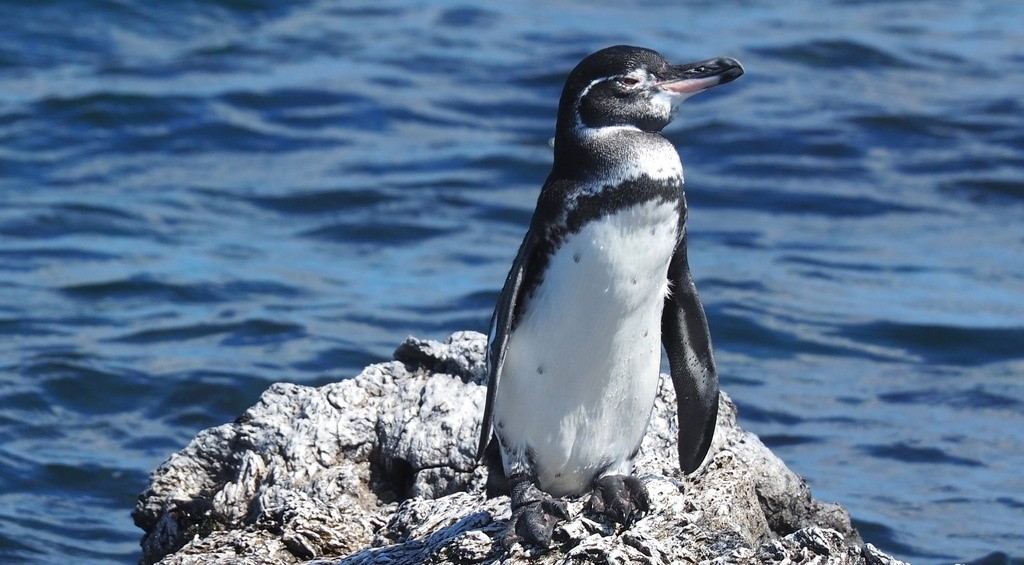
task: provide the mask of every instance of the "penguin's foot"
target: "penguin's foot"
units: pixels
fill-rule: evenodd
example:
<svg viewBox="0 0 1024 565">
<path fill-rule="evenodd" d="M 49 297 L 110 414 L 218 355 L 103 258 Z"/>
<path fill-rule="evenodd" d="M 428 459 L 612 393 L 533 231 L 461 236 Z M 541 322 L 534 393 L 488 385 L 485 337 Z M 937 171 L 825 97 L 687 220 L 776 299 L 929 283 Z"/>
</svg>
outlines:
<svg viewBox="0 0 1024 565">
<path fill-rule="evenodd" d="M 591 514 L 604 517 L 628 527 L 636 518 L 650 510 L 650 497 L 645 485 L 637 477 L 621 475 L 609 475 L 598 478 L 594 481 L 592 494 L 586 506 L 586 511 Z"/>
<path fill-rule="evenodd" d="M 543 548 L 549 547 L 555 525 L 570 518 L 568 508 L 565 502 L 553 498 L 539 490 L 528 477 L 512 477 L 511 500 L 512 514 L 500 543 L 507 548 L 512 546 L 518 540 Z"/>
</svg>

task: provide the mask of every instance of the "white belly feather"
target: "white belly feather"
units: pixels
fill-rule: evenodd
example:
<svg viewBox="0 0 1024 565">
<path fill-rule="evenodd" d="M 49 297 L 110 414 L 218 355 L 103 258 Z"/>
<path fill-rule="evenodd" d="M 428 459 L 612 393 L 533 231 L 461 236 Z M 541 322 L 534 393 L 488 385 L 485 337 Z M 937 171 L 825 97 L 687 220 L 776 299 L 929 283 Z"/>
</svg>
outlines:
<svg viewBox="0 0 1024 565">
<path fill-rule="evenodd" d="M 541 283 L 510 338 L 501 381 L 495 401 L 495 419 L 507 474 L 536 471 L 542 489 L 554 495 L 577 494 L 587 489 L 597 473 L 630 473 L 634 454 L 644 436 L 655 397 L 660 365 L 660 326 L 664 300 L 668 289 L 667 270 L 677 238 L 678 214 L 674 203 L 650 201 L 591 222 L 565 241 L 551 258 Z"/>
</svg>

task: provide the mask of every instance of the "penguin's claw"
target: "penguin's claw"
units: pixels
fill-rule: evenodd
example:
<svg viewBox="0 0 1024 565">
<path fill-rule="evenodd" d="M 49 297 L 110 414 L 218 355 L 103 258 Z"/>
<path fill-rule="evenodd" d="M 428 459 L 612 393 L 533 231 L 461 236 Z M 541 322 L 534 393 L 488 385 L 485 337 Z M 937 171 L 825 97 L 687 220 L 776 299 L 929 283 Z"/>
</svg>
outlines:
<svg viewBox="0 0 1024 565">
<path fill-rule="evenodd" d="M 549 548 L 554 528 L 558 523 L 569 518 L 567 506 L 563 501 L 553 499 L 549 497 L 544 500 L 529 503 L 514 510 L 502 540 L 502 545 L 508 548 L 516 542 L 521 541 L 543 548 Z"/>
<path fill-rule="evenodd" d="M 620 475 L 611 475 L 597 478 L 593 485 L 594 489 L 586 507 L 587 512 L 593 515 L 602 516 L 628 527 L 637 517 L 650 511 L 650 497 L 645 485 L 637 477 Z"/>
<path fill-rule="evenodd" d="M 568 507 L 564 501 L 553 498 L 539 490 L 532 482 L 516 481 L 513 486 L 511 495 L 512 503 L 512 514 L 501 540 L 503 546 L 507 548 L 519 540 L 543 548 L 549 548 L 554 527 L 560 522 L 570 518 Z"/>
</svg>

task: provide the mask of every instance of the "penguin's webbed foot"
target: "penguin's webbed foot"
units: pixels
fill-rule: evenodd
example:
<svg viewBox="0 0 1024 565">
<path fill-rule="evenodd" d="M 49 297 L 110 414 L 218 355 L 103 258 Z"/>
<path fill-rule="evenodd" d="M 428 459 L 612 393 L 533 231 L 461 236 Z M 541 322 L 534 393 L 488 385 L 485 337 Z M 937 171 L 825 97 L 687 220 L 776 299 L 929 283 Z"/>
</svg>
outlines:
<svg viewBox="0 0 1024 565">
<path fill-rule="evenodd" d="M 544 548 L 549 547 L 555 525 L 570 518 L 568 508 L 565 502 L 551 497 L 538 489 L 529 477 L 512 477 L 511 500 L 512 514 L 501 541 L 506 548 L 521 540 L 536 546 Z"/>
<path fill-rule="evenodd" d="M 645 485 L 637 477 L 621 475 L 607 475 L 594 480 L 592 494 L 586 506 L 586 511 L 591 514 L 604 517 L 628 527 L 636 518 L 650 510 L 650 497 Z"/>
</svg>

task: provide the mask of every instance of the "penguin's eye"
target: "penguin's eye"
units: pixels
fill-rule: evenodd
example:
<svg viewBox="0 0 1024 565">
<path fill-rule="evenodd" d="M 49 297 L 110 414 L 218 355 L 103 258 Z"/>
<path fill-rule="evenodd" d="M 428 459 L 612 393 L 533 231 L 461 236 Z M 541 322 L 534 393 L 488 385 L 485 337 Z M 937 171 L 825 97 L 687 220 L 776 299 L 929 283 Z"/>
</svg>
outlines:
<svg viewBox="0 0 1024 565">
<path fill-rule="evenodd" d="M 634 77 L 624 76 L 617 79 L 619 83 L 625 86 L 629 87 L 636 86 L 640 81 Z"/>
</svg>

